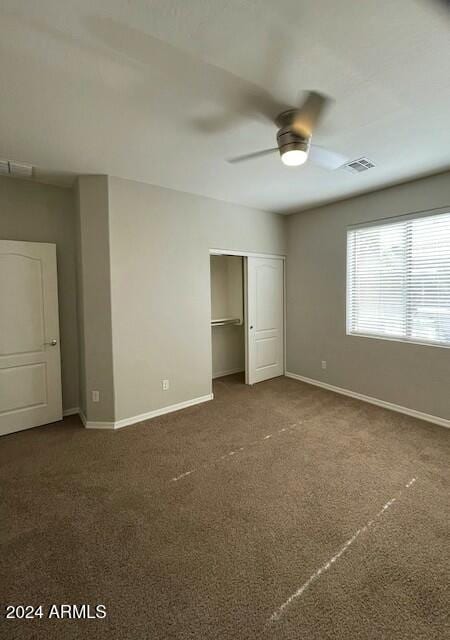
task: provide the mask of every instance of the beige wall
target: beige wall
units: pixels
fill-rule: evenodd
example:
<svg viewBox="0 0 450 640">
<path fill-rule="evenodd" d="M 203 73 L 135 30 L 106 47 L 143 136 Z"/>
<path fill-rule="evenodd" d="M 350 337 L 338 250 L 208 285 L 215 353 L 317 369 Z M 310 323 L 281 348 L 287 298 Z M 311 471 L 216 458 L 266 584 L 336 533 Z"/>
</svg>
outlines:
<svg viewBox="0 0 450 640">
<path fill-rule="evenodd" d="M 114 375 L 116 403 L 116 420 L 129 417 L 209 394 L 211 390 L 210 270 L 209 249 L 216 248 L 284 254 L 286 250 L 285 221 L 283 217 L 196 196 L 117 178 L 109 178 Z M 161 379 L 170 379 L 170 391 L 162 391 Z"/>
<path fill-rule="evenodd" d="M 77 271 L 78 287 L 80 292 L 79 319 L 80 342 L 82 353 L 80 360 L 80 403 L 82 411 L 88 420 L 94 422 L 106 422 L 114 420 L 114 398 L 111 313 L 110 245 L 109 236 L 108 180 L 106 176 L 81 176 L 77 182 L 77 234 L 78 238 L 77 259 Z M 92 401 L 92 390 L 100 391 L 100 399 L 98 403 Z"/>
<path fill-rule="evenodd" d="M 450 205 L 450 172 L 301 213 L 286 218 L 201 197 L 116 178 L 93 176 L 79 178 L 77 193 L 79 207 L 75 207 L 74 191 L 10 178 L 0 178 L 0 239 L 56 242 L 58 265 L 63 393 L 64 409 L 79 406 L 76 271 L 83 295 L 79 307 L 81 350 L 81 405 L 90 421 L 118 420 L 211 393 L 210 267 L 209 248 L 285 254 L 287 249 L 287 361 L 288 371 L 449 419 L 450 349 L 366 338 L 348 337 L 345 333 L 346 228 L 349 224 Z M 101 392 L 101 401 L 93 404 L 90 393 L 94 388 Z M 170 378 L 170 391 L 162 392 L 160 380 Z M 243 339 L 234 326 L 236 346 Z M 220 339 L 216 352 L 227 353 Z M 327 360 L 327 371 L 321 370 L 320 360 Z M 76 236 L 79 240 L 79 255 L 76 261 Z"/>
<path fill-rule="evenodd" d="M 450 205 L 450 173 L 445 173 L 290 216 L 288 220 L 287 303 L 287 369 L 291 372 L 444 418 L 450 419 L 450 349 L 346 335 L 346 225 Z M 321 360 L 327 360 L 327 371 L 321 369 Z"/>
<path fill-rule="evenodd" d="M 7 177 L 0 177 L 0 239 L 55 243 L 57 255 L 59 309 L 61 345 L 63 409 L 70 409 L 78 407 L 78 354 L 77 307 L 75 257 L 75 217 L 74 194 L 72 189 L 65 189 Z"/>
</svg>

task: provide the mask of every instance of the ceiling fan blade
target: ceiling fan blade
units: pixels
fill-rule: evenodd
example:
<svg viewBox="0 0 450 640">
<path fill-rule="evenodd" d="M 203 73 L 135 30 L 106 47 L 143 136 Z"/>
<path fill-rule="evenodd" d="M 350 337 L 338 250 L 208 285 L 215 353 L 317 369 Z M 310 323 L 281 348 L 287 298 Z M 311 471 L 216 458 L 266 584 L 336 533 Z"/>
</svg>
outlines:
<svg viewBox="0 0 450 640">
<path fill-rule="evenodd" d="M 435 0 L 435 4 L 436 3 L 440 4 L 441 8 L 445 10 L 446 8 L 449 12 L 450 10 L 450 0 Z"/>
<path fill-rule="evenodd" d="M 318 92 L 310 91 L 303 103 L 299 108 L 293 123 L 293 128 L 297 133 L 310 136 L 322 117 L 325 110 L 332 102 L 332 99 Z"/>
<path fill-rule="evenodd" d="M 332 170 L 336 170 L 344 164 L 348 162 L 348 158 L 341 154 L 316 145 L 311 145 L 308 156 L 309 160 L 315 164 L 325 169 Z"/>
<path fill-rule="evenodd" d="M 229 99 L 226 109 L 217 113 L 201 115 L 191 119 L 191 123 L 198 131 L 208 134 L 212 134 L 229 129 L 242 119 L 265 120 L 273 124 L 276 114 L 287 108 L 267 92 L 259 90 L 248 91 Z"/>
<path fill-rule="evenodd" d="M 231 158 L 226 161 L 230 163 L 234 164 L 254 159 L 265 156 L 278 151 L 278 146 L 273 148 L 267 149 Z"/>
</svg>

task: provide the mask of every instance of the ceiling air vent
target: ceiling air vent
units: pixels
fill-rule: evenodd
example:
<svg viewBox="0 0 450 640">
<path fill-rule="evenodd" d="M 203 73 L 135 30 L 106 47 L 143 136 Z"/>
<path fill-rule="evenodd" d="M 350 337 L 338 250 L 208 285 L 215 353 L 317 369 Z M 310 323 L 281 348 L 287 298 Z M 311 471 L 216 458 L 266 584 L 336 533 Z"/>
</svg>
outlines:
<svg viewBox="0 0 450 640">
<path fill-rule="evenodd" d="M 360 173 L 372 168 L 375 167 L 375 163 L 365 157 L 360 158 L 349 162 L 343 167 L 348 171 L 352 173 Z"/>
<path fill-rule="evenodd" d="M 33 168 L 30 164 L 21 162 L 11 161 L 0 159 L 0 175 L 7 175 L 17 177 L 21 177 L 25 178 L 32 177 L 33 173 Z"/>
<path fill-rule="evenodd" d="M 33 172 L 33 168 L 31 164 L 21 162 L 9 161 L 9 167 L 11 176 L 22 177 L 31 177 Z"/>
</svg>

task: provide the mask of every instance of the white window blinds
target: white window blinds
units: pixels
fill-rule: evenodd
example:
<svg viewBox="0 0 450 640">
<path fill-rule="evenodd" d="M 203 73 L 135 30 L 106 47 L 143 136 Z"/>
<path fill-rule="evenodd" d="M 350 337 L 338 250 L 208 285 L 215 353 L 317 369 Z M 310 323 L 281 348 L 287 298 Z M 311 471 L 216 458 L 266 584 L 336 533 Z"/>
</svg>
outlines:
<svg viewBox="0 0 450 640">
<path fill-rule="evenodd" d="M 347 235 L 347 333 L 396 339 L 415 342 L 450 346 L 450 212 L 402 219 L 349 229 Z"/>
</svg>

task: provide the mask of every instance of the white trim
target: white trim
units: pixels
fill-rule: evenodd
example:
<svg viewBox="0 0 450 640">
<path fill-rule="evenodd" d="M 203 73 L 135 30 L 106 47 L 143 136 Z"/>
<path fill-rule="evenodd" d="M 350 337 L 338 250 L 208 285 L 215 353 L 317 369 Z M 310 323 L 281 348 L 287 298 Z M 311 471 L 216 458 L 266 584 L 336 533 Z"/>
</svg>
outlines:
<svg viewBox="0 0 450 640">
<path fill-rule="evenodd" d="M 219 372 L 212 375 L 212 379 L 216 379 L 217 378 L 235 374 L 237 373 L 241 373 L 245 372 L 245 369 L 241 367 L 236 368 L 225 371 Z"/>
<path fill-rule="evenodd" d="M 246 257 L 253 257 L 270 258 L 286 260 L 286 256 L 281 254 L 276 254 L 258 253 L 245 251 L 222 249 L 209 249 L 209 255 L 226 255 Z"/>
<path fill-rule="evenodd" d="M 92 421 L 88 421 L 85 415 L 80 408 L 79 415 L 81 420 L 85 428 L 92 429 L 105 429 L 114 430 L 114 422 Z"/>
<path fill-rule="evenodd" d="M 85 423 L 84 424 L 85 428 L 90 429 L 99 429 L 114 430 L 115 428 L 115 423 L 113 422 L 90 421 L 89 421 Z"/>
<path fill-rule="evenodd" d="M 243 275 L 244 283 L 243 281 L 244 307 L 244 337 L 245 339 L 244 344 L 245 370 L 245 384 L 249 386 L 249 333 L 248 328 L 249 324 L 248 315 L 248 261 L 247 257 L 244 257 L 243 262 L 244 266 Z"/>
<path fill-rule="evenodd" d="M 113 430 L 122 428 L 128 426 L 169 413 L 193 406 L 214 399 L 214 393 L 171 405 L 152 411 L 127 418 L 125 418 L 115 422 L 99 421 L 88 421 L 81 409 L 77 409 L 76 413 L 79 413 L 80 418 L 85 428 L 92 429 L 100 429 Z"/>
<path fill-rule="evenodd" d="M 285 375 L 287 366 L 287 265 L 286 260 L 283 265 L 283 375 Z"/>
<path fill-rule="evenodd" d="M 450 429 L 450 420 L 429 414 L 369 396 L 323 382 L 286 371 L 285 376 L 303 382 L 326 389 L 333 392 L 347 396 L 397 412 L 445 427 Z"/>
<path fill-rule="evenodd" d="M 80 408 L 78 407 L 75 407 L 71 408 L 63 410 L 63 417 L 73 415 L 80 414 Z"/>
<path fill-rule="evenodd" d="M 117 429 L 131 425 L 169 413 L 212 400 L 214 396 L 213 393 L 212 393 L 189 400 L 174 404 L 158 409 L 145 413 L 128 418 L 123 419 L 110 424 L 114 424 L 113 428 Z"/>
</svg>

